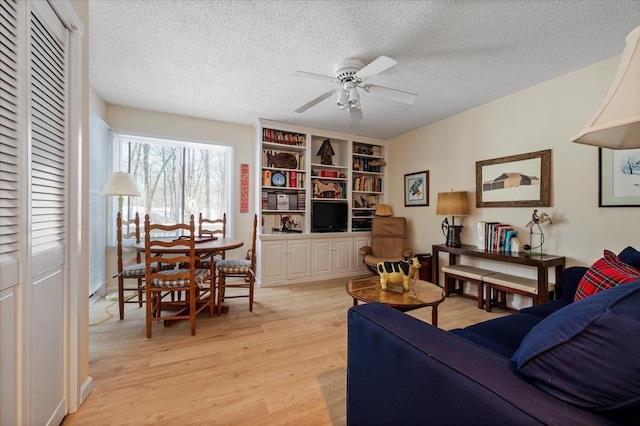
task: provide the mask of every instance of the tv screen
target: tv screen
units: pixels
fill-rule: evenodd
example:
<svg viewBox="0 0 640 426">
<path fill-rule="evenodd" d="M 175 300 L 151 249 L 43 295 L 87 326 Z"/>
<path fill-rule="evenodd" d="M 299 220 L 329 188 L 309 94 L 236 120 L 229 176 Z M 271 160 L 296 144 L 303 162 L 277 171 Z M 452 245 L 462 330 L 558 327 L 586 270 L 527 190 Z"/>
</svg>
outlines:
<svg viewBox="0 0 640 426">
<path fill-rule="evenodd" d="M 311 219 L 312 223 L 312 232 L 343 232 L 347 230 L 348 216 L 348 204 L 344 202 L 334 202 L 312 201 L 312 215 Z"/>
</svg>

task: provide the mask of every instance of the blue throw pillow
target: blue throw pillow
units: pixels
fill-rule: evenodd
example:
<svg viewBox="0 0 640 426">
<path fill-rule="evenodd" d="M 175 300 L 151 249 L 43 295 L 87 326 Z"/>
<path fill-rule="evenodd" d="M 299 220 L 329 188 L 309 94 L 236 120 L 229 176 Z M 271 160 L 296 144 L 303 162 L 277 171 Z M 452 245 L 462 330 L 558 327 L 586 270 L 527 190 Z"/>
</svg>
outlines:
<svg viewBox="0 0 640 426">
<path fill-rule="evenodd" d="M 640 280 L 606 290 L 572 304 L 550 315 L 531 330 L 512 357 L 520 374 L 538 388 L 559 399 L 583 408 L 613 415 L 622 414 L 634 417 L 640 415 L 640 337 Z"/>
<path fill-rule="evenodd" d="M 640 252 L 633 247 L 629 246 L 622 251 L 618 256 L 620 260 L 627 264 L 632 266 L 635 268 L 640 270 Z"/>
</svg>

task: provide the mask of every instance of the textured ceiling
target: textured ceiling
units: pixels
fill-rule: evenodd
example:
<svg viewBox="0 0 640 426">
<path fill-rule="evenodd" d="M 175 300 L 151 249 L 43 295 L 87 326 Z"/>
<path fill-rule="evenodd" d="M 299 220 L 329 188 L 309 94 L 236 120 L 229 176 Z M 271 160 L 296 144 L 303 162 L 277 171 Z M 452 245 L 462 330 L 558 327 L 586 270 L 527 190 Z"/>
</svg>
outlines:
<svg viewBox="0 0 640 426">
<path fill-rule="evenodd" d="M 640 24 L 640 1 L 168 1 L 132 0 L 122 1 L 90 0 L 90 82 L 107 103 L 169 113 L 250 125 L 263 118 L 387 139 L 621 53 L 626 35 Z M 344 58 L 358 58 L 368 63 L 382 54 L 397 60 L 398 64 L 367 82 L 418 94 L 418 99 L 412 106 L 360 92 L 364 120 L 353 124 L 347 112 L 338 110 L 333 97 L 298 115 L 294 110 L 334 86 L 326 82 L 290 77 L 297 70 L 333 76 L 333 64 Z"/>
</svg>

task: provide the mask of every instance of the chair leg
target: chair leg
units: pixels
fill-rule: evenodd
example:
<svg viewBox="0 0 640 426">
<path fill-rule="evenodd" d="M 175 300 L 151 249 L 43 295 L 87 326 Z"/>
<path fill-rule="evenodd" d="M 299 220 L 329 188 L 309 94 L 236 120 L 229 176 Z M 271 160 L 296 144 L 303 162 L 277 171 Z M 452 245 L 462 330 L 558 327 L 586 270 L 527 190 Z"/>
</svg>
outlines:
<svg viewBox="0 0 640 426">
<path fill-rule="evenodd" d="M 124 320 L 124 279 L 121 274 L 118 277 L 118 300 L 119 310 L 120 320 Z"/>
<path fill-rule="evenodd" d="M 195 289 L 193 289 L 189 292 L 190 316 L 191 330 L 191 334 L 192 336 L 196 334 L 196 294 L 197 294 Z"/>
<path fill-rule="evenodd" d="M 224 298 L 223 297 L 223 293 L 225 285 L 225 274 L 221 272 L 219 272 L 218 283 L 218 292 L 217 311 L 217 315 L 220 316 L 221 314 L 222 303 Z"/>
<path fill-rule="evenodd" d="M 138 299 L 139 307 L 142 307 L 143 299 L 142 297 L 143 293 L 143 280 L 142 278 L 138 278 Z"/>
<path fill-rule="evenodd" d="M 252 274 L 249 279 L 249 309 L 251 313 L 253 309 L 254 291 L 254 285 L 255 279 Z"/>
<path fill-rule="evenodd" d="M 146 295 L 146 320 L 147 338 L 151 338 L 152 330 L 151 331 L 152 315 L 152 310 L 154 302 L 148 285 L 147 284 Z"/>
</svg>

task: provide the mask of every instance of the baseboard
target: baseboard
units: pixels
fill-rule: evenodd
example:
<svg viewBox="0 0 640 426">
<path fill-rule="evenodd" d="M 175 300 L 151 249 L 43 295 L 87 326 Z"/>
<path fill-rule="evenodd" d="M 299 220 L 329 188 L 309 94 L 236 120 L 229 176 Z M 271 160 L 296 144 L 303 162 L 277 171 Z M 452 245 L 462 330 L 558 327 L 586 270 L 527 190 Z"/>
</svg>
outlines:
<svg viewBox="0 0 640 426">
<path fill-rule="evenodd" d="M 93 380 L 92 376 L 88 376 L 81 388 L 81 392 L 80 397 L 81 397 L 80 404 L 82 404 L 93 390 Z"/>
</svg>

